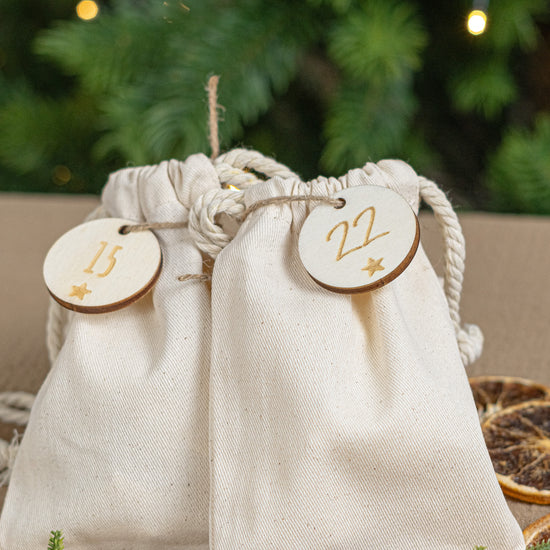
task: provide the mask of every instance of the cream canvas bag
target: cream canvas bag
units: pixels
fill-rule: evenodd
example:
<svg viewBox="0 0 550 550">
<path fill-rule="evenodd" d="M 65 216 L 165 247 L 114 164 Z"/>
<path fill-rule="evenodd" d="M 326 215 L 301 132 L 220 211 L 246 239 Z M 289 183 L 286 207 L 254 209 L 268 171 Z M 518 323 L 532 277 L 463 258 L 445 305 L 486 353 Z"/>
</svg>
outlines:
<svg viewBox="0 0 550 550">
<path fill-rule="evenodd" d="M 307 274 L 298 254 L 298 237 L 307 214 L 315 205 L 307 201 L 266 204 L 249 213 L 232 241 L 216 256 L 212 282 L 212 344 L 210 383 L 211 492 L 210 509 L 210 546 L 211 550 L 280 549 L 350 550 L 404 548 L 415 550 L 471 550 L 478 544 L 493 550 L 524 550 L 522 532 L 507 507 L 488 455 L 464 367 L 481 352 L 482 338 L 476 326 L 461 327 L 458 311 L 464 264 L 464 242 L 457 219 L 444 194 L 433 183 L 418 176 L 407 164 L 399 161 L 382 161 L 351 172 L 338 179 L 322 177 L 306 184 L 295 177 L 276 177 L 248 188 L 236 201 L 244 209 L 279 197 L 326 196 L 353 186 L 384 186 L 399 192 L 416 212 L 423 197 L 433 208 L 445 235 L 446 263 L 445 293 L 421 246 L 408 268 L 388 286 L 363 294 L 341 295 L 322 288 Z M 215 256 L 221 247 L 203 245 L 203 249 Z"/>
<path fill-rule="evenodd" d="M 0 548 L 4 550 L 45 550 L 51 530 L 63 530 L 68 550 L 177 549 L 208 550 L 209 512 L 208 403 L 210 339 L 210 296 L 205 284 L 187 284 L 176 279 L 181 274 L 202 270 L 203 258 L 185 228 L 156 230 L 163 254 L 163 266 L 160 278 L 151 292 L 133 305 L 115 312 L 96 315 L 71 313 L 64 342 L 56 304 L 50 332 L 50 347 L 56 360 L 34 403 L 30 420 L 16 459 L 0 524 Z M 208 190 L 220 186 L 216 170 L 199 155 L 184 162 L 171 161 L 152 166 L 121 170 L 111 176 L 103 194 L 103 207 L 94 217 L 120 217 L 139 222 L 186 222 L 190 205 Z"/>
</svg>

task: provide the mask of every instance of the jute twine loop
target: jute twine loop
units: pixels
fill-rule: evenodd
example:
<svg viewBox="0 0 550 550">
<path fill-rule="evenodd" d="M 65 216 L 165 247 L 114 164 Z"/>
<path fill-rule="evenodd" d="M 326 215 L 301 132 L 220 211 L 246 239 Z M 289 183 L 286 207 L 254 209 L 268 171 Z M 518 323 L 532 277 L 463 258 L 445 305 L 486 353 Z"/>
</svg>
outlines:
<svg viewBox="0 0 550 550">
<path fill-rule="evenodd" d="M 125 225 L 120 228 L 119 231 L 122 234 L 127 234 L 135 232 L 140 232 L 152 229 L 158 229 L 156 230 L 167 229 L 175 229 L 182 228 L 187 226 L 187 222 L 161 222 L 159 223 L 153 223 Z"/>
<path fill-rule="evenodd" d="M 240 189 L 244 189 L 255 184 L 263 178 L 257 175 L 263 176 L 267 179 L 277 176 L 285 178 L 298 176 L 285 166 L 253 150 L 241 149 L 234 149 L 220 156 L 219 127 L 218 110 L 223 108 L 218 102 L 218 88 L 220 77 L 216 74 L 209 78 L 206 89 L 208 97 L 209 115 L 208 122 L 211 159 L 219 177 L 222 187 L 227 187 L 231 185 Z"/>
<path fill-rule="evenodd" d="M 336 208 L 340 208 L 345 205 L 345 201 L 343 199 L 328 197 L 330 196 L 300 195 L 296 195 L 294 196 L 283 196 L 271 198 L 259 201 L 250 205 L 239 218 L 240 221 L 243 221 L 253 212 L 264 207 L 275 204 L 289 204 L 295 202 L 312 202 L 328 204 Z"/>
<path fill-rule="evenodd" d="M 209 117 L 208 123 L 209 131 L 209 140 L 211 148 L 211 159 L 215 159 L 219 154 L 220 150 L 218 128 L 218 108 L 220 107 L 217 102 L 218 93 L 217 92 L 219 80 L 220 76 L 214 75 L 209 78 L 206 90 L 208 95 Z"/>
<path fill-rule="evenodd" d="M 187 275 L 183 275 L 176 277 L 179 281 L 183 282 L 191 280 L 195 280 L 203 282 L 210 281 L 211 279 L 211 275 L 203 274 L 185 274 Z"/>
</svg>

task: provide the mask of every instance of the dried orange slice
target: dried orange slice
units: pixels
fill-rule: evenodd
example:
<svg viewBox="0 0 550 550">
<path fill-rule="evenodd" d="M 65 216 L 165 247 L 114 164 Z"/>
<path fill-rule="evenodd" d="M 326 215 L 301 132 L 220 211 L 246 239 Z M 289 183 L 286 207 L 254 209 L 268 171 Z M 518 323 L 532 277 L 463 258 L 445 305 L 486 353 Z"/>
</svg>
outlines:
<svg viewBox="0 0 550 550">
<path fill-rule="evenodd" d="M 491 415 L 507 407 L 531 400 L 550 400 L 550 388 L 532 381 L 525 379 L 516 377 L 496 376 L 469 377 L 470 384 L 480 419 L 481 423 Z"/>
<path fill-rule="evenodd" d="M 550 541 L 550 514 L 542 517 L 524 529 L 523 534 L 527 548 L 527 550 L 535 546 L 544 542 Z"/>
<path fill-rule="evenodd" d="M 524 501 L 542 504 L 550 504 L 550 401 L 530 401 L 501 410 L 488 418 L 481 426 L 497 477 L 505 494 Z"/>
</svg>

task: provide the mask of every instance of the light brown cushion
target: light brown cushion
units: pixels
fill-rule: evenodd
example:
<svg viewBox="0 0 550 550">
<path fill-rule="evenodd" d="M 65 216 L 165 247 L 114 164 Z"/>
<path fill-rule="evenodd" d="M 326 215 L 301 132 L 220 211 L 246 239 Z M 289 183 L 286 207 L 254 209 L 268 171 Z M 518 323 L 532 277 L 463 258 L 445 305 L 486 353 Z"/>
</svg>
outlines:
<svg viewBox="0 0 550 550">
<path fill-rule="evenodd" d="M 550 385 L 550 338 L 548 334 L 550 323 L 550 293 L 547 289 L 550 258 L 548 247 L 550 240 L 550 219 L 473 213 L 460 215 L 467 243 L 467 257 L 462 316 L 464 321 L 479 324 L 485 335 L 485 348 L 482 358 L 468 369 L 469 375 L 494 374 L 523 376 Z M 49 369 L 45 344 L 45 322 L 49 297 L 42 280 L 42 262 L 49 247 L 63 232 L 77 224 L 99 203 L 96 197 L 83 197 L 0 194 L 0 282 L 0 391 L 13 390 L 37 391 Z M 443 273 L 442 241 L 437 225 L 431 214 L 422 214 L 421 219 L 421 239 L 437 272 Z M 550 507 L 526 504 L 509 499 L 510 507 L 523 527 L 550 511 Z M 0 437 L 11 438 L 14 426 L 0 426 Z"/>
</svg>

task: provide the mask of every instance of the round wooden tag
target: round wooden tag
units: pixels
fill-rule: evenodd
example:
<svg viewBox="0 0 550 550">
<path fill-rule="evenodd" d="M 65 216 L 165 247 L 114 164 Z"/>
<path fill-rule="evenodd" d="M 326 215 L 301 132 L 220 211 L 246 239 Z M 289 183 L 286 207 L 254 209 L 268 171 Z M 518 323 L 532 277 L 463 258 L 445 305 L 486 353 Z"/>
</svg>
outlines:
<svg viewBox="0 0 550 550">
<path fill-rule="evenodd" d="M 419 227 L 416 215 L 404 198 L 392 190 L 378 186 L 360 186 L 345 189 L 332 196 L 343 200 L 343 206 L 321 205 L 315 208 L 304 222 L 299 239 L 299 253 L 306 270 L 317 283 L 330 290 L 342 293 L 353 293 L 373 290 L 390 282 L 403 272 L 415 255 L 419 242 Z"/>
<path fill-rule="evenodd" d="M 131 304 L 146 294 L 152 287 L 160 275 L 162 260 L 161 250 L 157 239 L 151 231 L 141 231 L 124 234 L 119 231 L 123 226 L 136 224 L 134 222 L 118 218 L 106 218 L 87 222 L 72 229 L 60 237 L 49 250 L 43 266 L 43 274 L 48 290 L 55 300 L 68 309 L 84 313 L 103 313 L 118 310 Z"/>
</svg>

